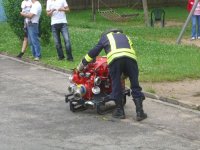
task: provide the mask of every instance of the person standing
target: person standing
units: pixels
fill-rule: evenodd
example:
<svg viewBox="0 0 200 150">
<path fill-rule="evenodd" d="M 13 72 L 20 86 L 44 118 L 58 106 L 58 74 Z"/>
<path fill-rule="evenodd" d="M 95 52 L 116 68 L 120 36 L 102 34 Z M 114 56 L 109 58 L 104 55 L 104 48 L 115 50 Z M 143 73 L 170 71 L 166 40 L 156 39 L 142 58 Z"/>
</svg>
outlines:
<svg viewBox="0 0 200 150">
<path fill-rule="evenodd" d="M 66 15 L 65 13 L 70 11 L 70 10 L 66 1 L 67 0 L 47 0 L 47 5 L 46 7 L 47 15 L 51 17 L 51 26 L 52 32 L 56 47 L 57 50 L 58 60 L 62 60 L 65 58 L 62 47 L 60 33 L 61 33 L 64 39 L 65 46 L 67 57 L 66 59 L 69 61 L 73 61 L 70 39 L 67 22 Z"/>
<path fill-rule="evenodd" d="M 80 73 L 86 65 L 91 62 L 99 55 L 102 49 L 104 49 L 107 56 L 107 61 L 109 68 L 109 73 L 111 77 L 112 81 L 112 91 L 111 95 L 109 95 L 108 99 L 110 99 L 114 100 L 116 104 L 116 108 L 114 111 L 112 116 L 119 119 L 123 119 L 125 118 L 125 114 L 122 101 L 123 97 L 123 91 L 121 83 L 121 80 L 122 76 L 128 76 L 131 84 L 131 93 L 136 107 L 137 121 L 140 121 L 146 118 L 147 118 L 147 114 L 143 112 L 143 101 L 145 98 L 144 94 L 142 92 L 142 88 L 140 87 L 138 79 L 139 73 L 135 52 L 132 45 L 133 45 L 130 39 L 127 35 L 123 34 L 123 31 L 118 29 L 111 29 L 109 30 L 104 32 L 101 37 L 99 41 L 94 48 L 91 49 L 82 60 L 78 66 L 77 65 L 77 69 Z"/>
<path fill-rule="evenodd" d="M 22 58 L 22 57 L 24 54 L 28 46 L 28 35 L 27 28 L 27 24 L 30 19 L 29 18 L 25 18 L 24 21 L 24 28 L 23 26 L 24 33 L 24 37 L 22 45 L 22 48 L 20 52 L 17 56 L 18 58 Z M 29 13 L 31 8 L 32 4 L 31 0 L 23 0 L 21 4 L 22 12 L 27 13 Z"/>
<path fill-rule="evenodd" d="M 194 12 L 192 16 L 192 27 L 191 40 L 200 39 L 200 2 L 198 2 L 197 7 L 196 7 Z M 188 12 L 190 12 L 194 4 L 194 0 L 188 0 L 187 8 Z"/>
<path fill-rule="evenodd" d="M 29 21 L 27 23 L 28 39 L 32 52 L 33 56 L 35 61 L 39 61 L 39 60 L 41 57 L 41 48 L 39 38 L 39 21 L 42 10 L 42 7 L 39 1 L 37 0 L 32 0 L 32 6 L 29 13 L 22 12 L 20 13 L 23 17 L 28 18 L 29 18 Z"/>
</svg>

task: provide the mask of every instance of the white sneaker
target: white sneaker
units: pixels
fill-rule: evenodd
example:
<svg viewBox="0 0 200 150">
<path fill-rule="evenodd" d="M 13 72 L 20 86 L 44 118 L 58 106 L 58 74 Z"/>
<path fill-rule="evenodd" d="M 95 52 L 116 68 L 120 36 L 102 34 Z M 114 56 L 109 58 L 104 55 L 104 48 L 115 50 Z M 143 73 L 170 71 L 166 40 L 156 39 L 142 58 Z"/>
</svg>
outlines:
<svg viewBox="0 0 200 150">
<path fill-rule="evenodd" d="M 197 39 L 200 39 L 200 36 L 198 36 Z"/>
<path fill-rule="evenodd" d="M 197 38 L 193 37 L 192 36 L 191 40 L 195 40 Z"/>
<path fill-rule="evenodd" d="M 36 57 L 35 56 L 34 61 L 39 61 L 39 59 L 40 58 Z"/>
</svg>

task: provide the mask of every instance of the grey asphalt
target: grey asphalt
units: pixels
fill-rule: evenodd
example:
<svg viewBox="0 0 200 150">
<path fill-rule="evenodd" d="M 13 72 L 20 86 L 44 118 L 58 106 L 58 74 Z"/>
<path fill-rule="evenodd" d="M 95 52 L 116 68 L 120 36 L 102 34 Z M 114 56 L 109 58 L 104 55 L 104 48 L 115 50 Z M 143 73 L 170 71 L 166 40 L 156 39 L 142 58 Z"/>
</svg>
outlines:
<svg viewBox="0 0 200 150">
<path fill-rule="evenodd" d="M 175 105 L 148 98 L 144 102 L 144 109 L 148 114 L 148 118 L 141 122 L 135 121 L 135 108 L 131 99 L 132 98 L 128 98 L 125 110 L 127 118 L 123 120 L 116 120 L 111 118 L 111 113 L 104 115 L 99 115 L 93 110 L 89 110 L 82 112 L 72 113 L 64 100 L 64 96 L 67 92 L 68 80 L 68 74 L 43 67 L 36 64 L 27 63 L 17 59 L 2 55 L 0 55 L 0 150 L 87 150 L 128 150 L 132 149 L 137 150 L 200 150 L 200 112 Z"/>
</svg>

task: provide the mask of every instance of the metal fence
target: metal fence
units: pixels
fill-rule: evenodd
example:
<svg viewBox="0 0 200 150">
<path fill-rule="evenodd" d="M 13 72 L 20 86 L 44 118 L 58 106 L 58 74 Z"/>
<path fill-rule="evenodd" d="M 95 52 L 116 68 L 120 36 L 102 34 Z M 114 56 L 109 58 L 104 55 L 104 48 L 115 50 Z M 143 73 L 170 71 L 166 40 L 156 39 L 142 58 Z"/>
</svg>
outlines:
<svg viewBox="0 0 200 150">
<path fill-rule="evenodd" d="M 142 8 L 142 0 L 93 0 L 96 1 L 97 6 L 99 1 L 100 6 L 99 4 L 100 7 L 129 7 Z M 148 6 L 151 7 L 158 7 L 163 6 L 161 7 L 168 6 L 186 6 L 187 2 L 187 0 L 147 0 L 148 2 Z M 86 9 L 91 8 L 92 4 L 92 0 L 67 0 L 68 3 L 71 9 Z"/>
<path fill-rule="evenodd" d="M 127 7 L 142 8 L 142 0 L 95 0 L 96 2 L 96 8 L 97 6 L 99 1 L 99 7 Z M 147 0 L 148 2 L 148 7 L 158 7 L 163 6 L 161 7 L 168 6 L 186 6 L 187 0 Z M 68 3 L 70 7 L 70 9 L 87 9 L 91 8 L 92 4 L 92 0 L 67 0 Z M 0 21 L 4 21 L 6 19 L 4 11 L 2 4 L 2 0 L 0 0 Z"/>
</svg>

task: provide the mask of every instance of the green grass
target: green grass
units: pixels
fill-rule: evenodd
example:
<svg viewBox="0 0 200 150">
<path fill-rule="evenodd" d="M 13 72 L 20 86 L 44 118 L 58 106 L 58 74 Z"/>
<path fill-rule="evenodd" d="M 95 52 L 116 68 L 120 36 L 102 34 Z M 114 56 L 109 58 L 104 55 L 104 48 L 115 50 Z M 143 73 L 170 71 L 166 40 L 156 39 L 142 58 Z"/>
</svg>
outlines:
<svg viewBox="0 0 200 150">
<path fill-rule="evenodd" d="M 143 10 L 132 10 L 128 8 L 115 9 L 118 13 L 129 13 L 138 12 L 141 16 L 134 18 L 127 22 L 114 22 L 106 20 L 97 14 L 96 22 L 91 21 L 91 10 L 77 11 L 72 11 L 68 15 L 69 29 L 75 62 L 59 61 L 57 59 L 57 55 L 52 36 L 51 41 L 48 46 L 42 45 L 42 57 L 41 62 L 50 65 L 64 69 L 70 69 L 75 68 L 87 52 L 97 43 L 101 33 L 108 28 L 119 28 L 123 29 L 125 33 L 131 37 L 137 54 L 140 71 L 140 81 L 149 81 L 153 82 L 182 80 L 188 78 L 196 79 L 200 77 L 200 49 L 194 46 L 180 45 L 174 44 L 181 30 L 182 26 L 174 26 L 162 28 L 158 27 L 153 28 L 144 26 L 143 15 Z M 21 48 L 21 42 L 14 34 L 7 23 L 0 23 L 0 52 L 5 52 L 13 56 L 17 55 Z M 167 21 L 174 21 L 184 23 L 188 14 L 185 8 L 173 7 L 165 8 Z M 189 25 L 183 37 L 189 38 L 191 29 L 190 25 Z M 25 55 L 25 58 L 31 58 L 30 47 Z M 101 55 L 105 55 L 102 51 Z"/>
</svg>

